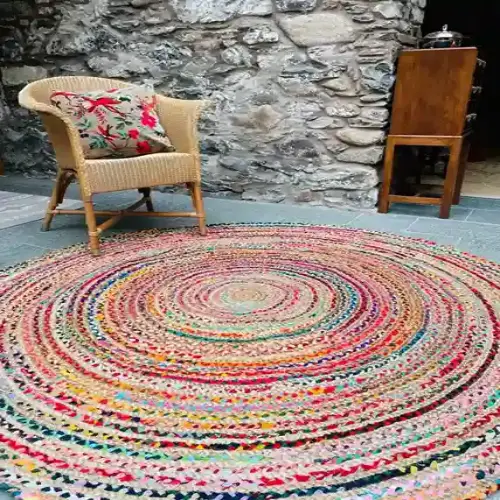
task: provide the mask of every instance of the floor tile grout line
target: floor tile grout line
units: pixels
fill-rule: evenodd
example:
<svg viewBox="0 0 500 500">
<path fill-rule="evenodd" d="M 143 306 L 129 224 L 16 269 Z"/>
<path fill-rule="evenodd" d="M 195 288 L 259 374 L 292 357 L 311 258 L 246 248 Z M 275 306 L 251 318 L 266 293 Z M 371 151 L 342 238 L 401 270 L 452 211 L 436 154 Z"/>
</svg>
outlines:
<svg viewBox="0 0 500 500">
<path fill-rule="evenodd" d="M 420 220 L 420 217 L 416 217 L 414 221 L 409 224 L 409 226 L 403 231 L 411 232 L 411 230 L 410 230 L 412 226 Z"/>
<path fill-rule="evenodd" d="M 452 219 L 447 221 L 454 222 L 469 224 L 472 224 L 488 226 L 500 226 L 500 223 L 482 222 L 473 221 L 461 220 Z M 443 219 L 439 219 L 440 221 Z"/>
<path fill-rule="evenodd" d="M 415 216 L 419 219 L 433 220 L 439 222 L 446 222 L 461 223 L 481 225 L 488 226 L 500 226 L 500 222 L 498 223 L 485 222 L 469 221 L 465 219 L 469 218 L 463 219 L 464 220 L 449 218 L 451 219 L 441 219 L 437 217 L 431 217 L 423 215 L 419 216 Z M 404 215 L 406 214 L 402 214 L 400 215 Z"/>
<path fill-rule="evenodd" d="M 476 209 L 471 209 L 469 213 L 466 218 L 465 218 L 463 222 L 467 222 L 469 218 L 475 210 Z"/>
<path fill-rule="evenodd" d="M 38 249 L 47 251 L 51 251 L 55 248 L 53 247 L 46 247 L 42 246 L 32 243 L 23 243 L 20 245 L 25 246 L 27 246 Z M 67 246 L 70 246 L 74 243 L 72 243 Z"/>
</svg>

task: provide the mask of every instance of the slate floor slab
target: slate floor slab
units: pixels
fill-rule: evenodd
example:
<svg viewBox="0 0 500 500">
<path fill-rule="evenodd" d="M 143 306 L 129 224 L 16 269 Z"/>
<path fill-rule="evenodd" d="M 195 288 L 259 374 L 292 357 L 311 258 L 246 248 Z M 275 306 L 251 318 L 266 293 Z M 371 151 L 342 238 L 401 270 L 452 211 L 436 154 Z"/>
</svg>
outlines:
<svg viewBox="0 0 500 500">
<path fill-rule="evenodd" d="M 0 191 L 0 229 L 8 228 L 36 220 L 40 220 L 44 217 L 49 200 L 49 197 L 22 193 L 18 193 L 6 191 Z M 81 201 L 68 199 L 59 207 L 62 209 L 74 209 L 82 207 Z"/>
<path fill-rule="evenodd" d="M 389 214 L 379 214 L 374 211 L 355 211 L 318 207 L 236 201 L 223 198 L 205 198 L 208 224 L 265 222 L 272 223 L 297 223 L 335 225 L 400 234 L 412 237 L 428 239 L 444 245 L 454 245 L 463 250 L 500 262 L 500 200 L 479 199 L 464 197 L 460 206 L 454 208 L 451 220 L 440 220 L 435 215 L 435 207 L 395 204 Z M 33 221 L 3 229 L 0 221 L 0 268 L 40 256 L 48 251 L 87 241 L 84 216 L 55 216 L 51 232 L 40 232 L 40 221 Z M 20 203 L 24 200 L 29 200 L 26 195 L 49 197 L 53 184 L 51 180 L 37 180 L 14 177 L 0 177 L 0 192 L 8 192 L 6 196 L 0 194 L 0 206 L 3 196 L 10 197 Z M 105 234 L 154 228 L 169 228 L 193 225 L 195 221 L 187 219 L 144 218 L 125 218 Z M 153 198 L 157 209 L 167 211 L 188 209 L 192 201 L 187 195 L 153 192 Z M 96 196 L 96 206 L 102 208 L 123 208 L 137 199 L 137 192 L 127 191 Z M 79 199 L 77 186 L 70 186 L 68 196 Z"/>
</svg>

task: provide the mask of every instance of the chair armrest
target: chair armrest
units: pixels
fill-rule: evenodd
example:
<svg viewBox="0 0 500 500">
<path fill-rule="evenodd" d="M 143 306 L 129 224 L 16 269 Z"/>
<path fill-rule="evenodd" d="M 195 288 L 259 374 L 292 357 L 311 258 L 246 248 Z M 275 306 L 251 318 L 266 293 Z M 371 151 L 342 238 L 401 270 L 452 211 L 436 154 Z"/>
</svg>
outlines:
<svg viewBox="0 0 500 500">
<path fill-rule="evenodd" d="M 191 100 L 183 100 L 171 98 L 157 94 L 157 104 L 159 113 L 160 121 L 177 152 L 195 154 L 199 154 L 198 132 L 197 128 L 198 122 L 201 112 L 209 103 L 209 101 Z"/>
<path fill-rule="evenodd" d="M 37 100 L 31 94 L 30 83 L 18 93 L 18 101 L 21 106 L 29 110 L 39 112 L 46 128 L 55 151 L 58 160 L 62 167 L 66 167 L 77 168 L 83 166 L 85 159 L 78 130 L 73 123 L 70 118 L 55 106 Z"/>
</svg>

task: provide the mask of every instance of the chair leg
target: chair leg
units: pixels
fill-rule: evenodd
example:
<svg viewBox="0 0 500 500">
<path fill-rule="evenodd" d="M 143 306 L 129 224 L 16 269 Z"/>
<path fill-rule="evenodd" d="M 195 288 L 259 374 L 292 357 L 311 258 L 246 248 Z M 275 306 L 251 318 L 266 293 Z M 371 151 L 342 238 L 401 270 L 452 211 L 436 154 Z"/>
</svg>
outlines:
<svg viewBox="0 0 500 500">
<path fill-rule="evenodd" d="M 188 183 L 188 187 L 190 191 L 193 203 L 195 210 L 198 215 L 200 233 L 203 237 L 207 234 L 206 223 L 206 215 L 203 202 L 201 187 L 201 183 L 197 182 L 198 183 Z"/>
<path fill-rule="evenodd" d="M 84 207 L 86 222 L 88 228 L 89 240 L 89 244 L 92 255 L 96 256 L 100 256 L 99 234 L 97 228 L 97 224 L 92 201 L 91 197 L 87 198 L 89 199 L 84 200 Z"/>
<path fill-rule="evenodd" d="M 462 137 L 454 141 L 450 148 L 450 154 L 446 177 L 444 185 L 444 190 L 442 198 L 439 217 L 443 219 L 449 219 L 451 208 L 455 194 L 459 175 L 462 144 Z"/>
<path fill-rule="evenodd" d="M 59 194 L 58 200 L 58 204 L 62 204 L 64 200 L 64 197 L 66 193 L 67 189 L 71 183 L 74 177 L 74 176 L 73 172 L 68 171 L 64 171 L 62 177 Z"/>
<path fill-rule="evenodd" d="M 56 209 L 56 208 L 63 196 L 62 192 L 65 175 L 64 171 L 60 168 L 57 173 L 55 184 L 52 193 L 42 225 L 41 230 L 44 231 L 49 231 L 51 223 L 53 219 L 54 215 L 52 211 Z"/>
<path fill-rule="evenodd" d="M 390 135 L 387 140 L 384 163 L 383 180 L 380 194 L 379 205 L 378 209 L 379 213 L 387 213 L 389 209 L 389 199 L 392 181 L 395 148 L 396 144 L 394 140 Z"/>
<path fill-rule="evenodd" d="M 146 205 L 147 209 L 150 213 L 154 211 L 154 209 L 151 197 L 151 188 L 141 188 L 137 190 L 143 195 L 146 200 Z"/>
</svg>

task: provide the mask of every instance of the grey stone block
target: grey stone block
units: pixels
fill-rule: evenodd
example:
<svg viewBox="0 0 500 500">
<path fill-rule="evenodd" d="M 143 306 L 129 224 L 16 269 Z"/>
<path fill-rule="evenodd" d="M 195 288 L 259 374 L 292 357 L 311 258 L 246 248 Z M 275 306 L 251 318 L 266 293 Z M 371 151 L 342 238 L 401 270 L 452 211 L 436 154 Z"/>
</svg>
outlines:
<svg viewBox="0 0 500 500">
<path fill-rule="evenodd" d="M 224 21 L 234 18 L 237 14 L 244 15 L 256 15 L 258 16 L 271 14 L 273 10 L 272 0 L 244 0 L 237 2 L 230 0 L 173 0 L 171 3 L 174 10 L 181 21 L 192 23 L 210 23 Z"/>
<path fill-rule="evenodd" d="M 382 160 L 384 148 L 377 146 L 373 146 L 368 148 L 350 148 L 344 151 L 337 156 L 337 161 L 358 163 L 370 165 L 376 165 Z"/>
<path fill-rule="evenodd" d="M 29 82 L 47 77 L 48 73 L 46 68 L 39 66 L 15 66 L 11 67 L 7 67 L 1 68 L 2 83 L 7 86 L 15 86 L 24 85 Z"/>
<path fill-rule="evenodd" d="M 284 16 L 280 18 L 280 25 L 287 34 L 297 45 L 306 47 L 354 41 L 356 37 L 356 28 L 354 23 L 345 14 L 334 12 L 324 12 L 322 13 L 315 13 L 296 16 Z"/>
<path fill-rule="evenodd" d="M 318 0 L 275 0 L 277 10 L 281 12 L 297 11 L 301 12 L 305 12 L 313 10 L 317 6 Z"/>
<path fill-rule="evenodd" d="M 367 130 L 363 130 L 350 128 L 344 128 L 346 129 L 339 130 L 336 135 L 339 139 L 347 144 L 357 146 L 369 146 L 383 142 L 385 135 L 384 131 Z"/>
</svg>

